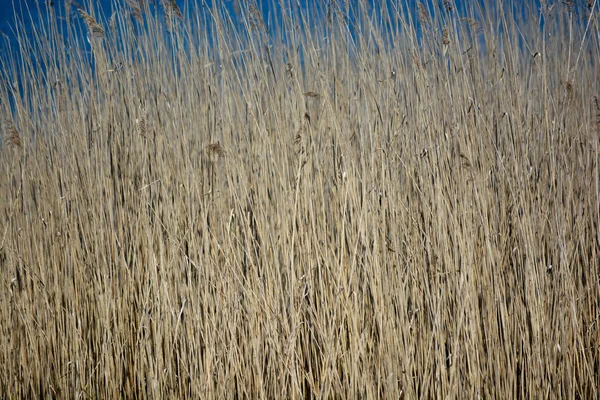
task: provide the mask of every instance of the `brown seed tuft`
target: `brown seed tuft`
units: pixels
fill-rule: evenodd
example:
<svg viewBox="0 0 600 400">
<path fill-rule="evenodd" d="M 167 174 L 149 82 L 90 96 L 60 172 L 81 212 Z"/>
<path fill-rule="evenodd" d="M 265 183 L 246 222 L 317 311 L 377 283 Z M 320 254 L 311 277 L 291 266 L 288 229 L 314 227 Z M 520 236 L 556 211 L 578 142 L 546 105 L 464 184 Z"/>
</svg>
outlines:
<svg viewBox="0 0 600 400">
<path fill-rule="evenodd" d="M 256 30 L 261 30 L 266 32 L 266 25 L 259 9 L 256 4 L 250 3 L 248 5 L 249 16 L 249 20 L 251 29 Z"/>
<path fill-rule="evenodd" d="M 309 126 L 311 122 L 311 118 L 309 113 L 307 112 L 305 112 L 304 117 L 305 122 L 309 124 Z"/>
<path fill-rule="evenodd" d="M 220 141 L 217 141 L 217 142 L 210 144 L 206 147 L 206 152 L 207 152 L 209 156 L 213 156 L 224 157 L 226 156 L 226 152 L 220 143 Z"/>
<path fill-rule="evenodd" d="M 22 142 L 21 137 L 16 127 L 12 121 L 6 121 L 6 139 L 8 144 L 14 146 L 16 146 L 22 148 Z"/>
<path fill-rule="evenodd" d="M 101 38 L 105 37 L 105 31 L 103 27 L 89 14 L 81 8 L 79 8 L 78 11 L 80 15 L 84 20 L 90 34 L 91 38 Z"/>
<path fill-rule="evenodd" d="M 140 99 L 138 106 L 138 120 L 137 118 L 135 122 L 136 122 L 137 130 L 139 135 L 145 138 L 147 137 L 147 109 L 144 102 Z"/>
<path fill-rule="evenodd" d="M 161 0 L 161 4 L 165 12 L 165 16 L 167 27 L 169 31 L 173 30 L 174 25 L 176 20 L 182 20 L 183 16 L 180 9 L 175 0 Z"/>
<path fill-rule="evenodd" d="M 321 95 L 317 93 L 312 91 L 309 91 L 304 93 L 304 96 L 314 98 L 320 98 L 321 96 Z"/>
<path fill-rule="evenodd" d="M 417 2 L 418 13 L 419 19 L 422 24 L 429 25 L 431 21 L 430 16 L 425 6 L 420 2 L 418 4 Z"/>
<path fill-rule="evenodd" d="M 130 14 L 140 23 L 143 23 L 142 10 L 140 3 L 138 1 L 134 0 L 126 0 L 126 2 L 130 10 Z"/>
<path fill-rule="evenodd" d="M 468 25 L 471 30 L 472 33 L 475 34 L 479 33 L 482 29 L 481 25 L 478 21 L 473 18 L 462 18 L 461 21 L 466 24 Z"/>
<path fill-rule="evenodd" d="M 572 13 L 574 12 L 575 2 L 574 0 L 563 0 L 563 4 L 568 13 Z"/>
<path fill-rule="evenodd" d="M 565 87 L 567 94 L 568 98 L 571 99 L 574 95 L 575 91 L 574 90 L 574 86 L 572 82 L 573 81 L 567 81 Z"/>
<path fill-rule="evenodd" d="M 450 44 L 450 40 L 449 31 L 447 27 L 444 27 L 442 31 L 442 39 L 443 45 L 447 46 L 448 45 Z"/>
</svg>

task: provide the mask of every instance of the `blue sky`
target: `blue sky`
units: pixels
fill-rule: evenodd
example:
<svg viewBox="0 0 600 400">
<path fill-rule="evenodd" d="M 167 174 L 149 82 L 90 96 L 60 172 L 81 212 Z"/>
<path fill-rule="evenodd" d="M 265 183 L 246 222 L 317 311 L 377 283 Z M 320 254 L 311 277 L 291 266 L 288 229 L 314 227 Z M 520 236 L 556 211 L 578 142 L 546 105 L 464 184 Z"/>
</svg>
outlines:
<svg viewBox="0 0 600 400">
<path fill-rule="evenodd" d="M 24 23 L 20 28 L 29 33 L 33 32 L 32 27 L 48 15 L 48 4 L 52 4 L 58 16 L 64 16 L 64 6 L 65 0 L 0 0 L 0 32 L 11 38 L 14 46 L 14 12 L 12 8 L 16 7 L 18 13 L 24 15 Z M 530 12 L 536 12 L 539 8 L 539 0 L 453 0 L 452 3 L 456 6 L 459 15 L 469 16 L 464 9 L 478 3 L 491 3 L 500 2 L 504 5 L 517 8 L 521 7 L 525 13 Z M 113 1 L 123 5 L 126 0 L 91 0 L 95 4 L 97 10 L 102 10 L 105 16 L 111 15 Z M 262 6 L 262 11 L 265 19 L 279 14 L 279 10 L 269 10 L 275 4 L 279 4 L 280 0 L 257 0 Z M 416 15 L 416 0 L 369 0 L 376 10 L 383 2 L 404 4 L 410 4 L 414 6 Z M 214 0 L 175 0 L 179 7 L 183 10 L 196 4 L 210 3 Z M 435 8 L 442 7 L 443 0 L 421 0 L 426 6 Z M 82 4 L 87 10 L 90 0 L 73 0 L 73 4 Z M 285 0 L 295 4 L 310 4 L 313 0 Z M 5 39 L 0 38 L 0 52 L 4 52 L 7 43 Z M 217 0 L 225 2 L 233 12 L 234 0 Z M 548 1 L 560 7 L 562 0 Z M 159 3 L 161 0 L 146 0 L 150 4 Z M 358 0 L 349 0 L 351 4 L 356 4 Z M 331 0 L 318 0 L 322 4 Z M 528 3 L 529 11 L 522 5 Z M 337 0 L 340 4 L 344 4 L 342 0 Z"/>
<path fill-rule="evenodd" d="M 26 15 L 24 19 L 26 23 L 24 27 L 29 33 L 31 30 L 31 23 L 35 24 L 39 19 L 44 17 L 47 13 L 48 4 L 52 4 L 58 15 L 64 15 L 64 6 L 65 0 L 0 0 L 0 31 L 11 37 L 14 26 L 14 16 L 13 7 L 16 7 L 19 13 Z M 273 15 L 272 4 L 278 4 L 280 0 L 258 0 L 258 3 L 262 5 L 263 17 L 267 18 L 269 14 Z M 114 0 L 97 0 L 92 2 L 107 15 L 111 15 L 111 4 Z M 205 2 L 209 3 L 213 0 L 175 0 L 180 8 L 184 9 L 188 6 L 197 3 L 201 4 Z M 463 0 L 455 0 L 455 3 L 459 9 L 469 2 Z M 416 8 L 416 1 L 412 0 L 391 0 L 406 4 L 414 3 Z M 82 4 L 86 9 L 89 0 L 75 0 L 74 3 Z M 306 0 L 293 0 L 292 2 L 306 5 L 311 3 Z M 222 0 L 229 6 L 233 13 L 233 0 Z M 438 2 L 438 0 L 420 0 L 424 3 L 429 3 L 433 4 Z M 371 0 L 371 5 L 380 4 L 382 0 Z M 152 4 L 161 0 L 146 0 Z M 120 3 L 125 3 L 125 0 L 116 0 Z M 31 12 L 31 19 L 26 17 Z M 326 1 L 320 0 L 321 3 Z"/>
</svg>

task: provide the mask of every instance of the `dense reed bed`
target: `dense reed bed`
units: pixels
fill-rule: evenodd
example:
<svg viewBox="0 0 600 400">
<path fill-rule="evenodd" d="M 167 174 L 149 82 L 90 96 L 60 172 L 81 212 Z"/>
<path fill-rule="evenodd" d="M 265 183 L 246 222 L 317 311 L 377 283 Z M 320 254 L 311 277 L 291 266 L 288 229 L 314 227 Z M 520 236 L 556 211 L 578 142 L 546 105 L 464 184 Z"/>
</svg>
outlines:
<svg viewBox="0 0 600 400">
<path fill-rule="evenodd" d="M 45 8 L 32 36 L 17 31 L 18 48 L 7 43 L 1 59 L 0 108 L 3 135 L 0 150 L 0 392 L 1 398 L 598 398 L 600 382 L 600 186 L 599 34 L 596 2 L 544 1 L 541 9 L 528 0 L 520 10 L 502 1 L 473 2 L 467 10 L 450 1 L 417 3 L 391 0 L 373 9 L 369 2 L 320 1 L 301 8 L 293 1 L 273 2 L 270 15 L 257 3 L 211 3 L 183 4 L 126 0 L 106 16 L 90 5 Z"/>
</svg>

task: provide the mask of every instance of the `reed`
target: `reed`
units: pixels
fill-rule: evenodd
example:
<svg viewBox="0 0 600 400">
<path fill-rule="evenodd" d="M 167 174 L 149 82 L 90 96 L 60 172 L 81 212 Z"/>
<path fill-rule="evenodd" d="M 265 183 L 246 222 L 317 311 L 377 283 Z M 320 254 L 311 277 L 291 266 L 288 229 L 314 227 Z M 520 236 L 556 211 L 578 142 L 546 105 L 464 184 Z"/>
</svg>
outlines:
<svg viewBox="0 0 600 400">
<path fill-rule="evenodd" d="M 179 8 L 181 2 L 116 1 L 110 21 L 89 4 L 74 4 L 66 15 L 51 9 L 32 37 L 18 36 L 20 51 L 0 54 L 0 199 L 0 398 L 598 398 L 600 383 L 600 250 L 599 89 L 597 5 L 545 1 L 541 10 L 528 0 L 525 15 L 497 0 L 478 0 L 467 10 L 454 2 L 386 2 L 375 10 L 363 2 L 311 2 L 307 9 L 290 2 L 271 4 L 278 18 L 263 14 L 258 2 L 238 2 L 234 15 L 222 1 Z"/>
</svg>

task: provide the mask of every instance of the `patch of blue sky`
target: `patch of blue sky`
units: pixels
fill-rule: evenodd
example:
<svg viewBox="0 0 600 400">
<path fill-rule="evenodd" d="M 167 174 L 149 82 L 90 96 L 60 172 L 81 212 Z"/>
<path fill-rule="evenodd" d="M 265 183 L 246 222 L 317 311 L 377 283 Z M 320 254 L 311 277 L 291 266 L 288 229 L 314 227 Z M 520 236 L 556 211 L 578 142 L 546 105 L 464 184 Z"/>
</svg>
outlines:
<svg viewBox="0 0 600 400">
<path fill-rule="evenodd" d="M 192 24 L 192 29 L 207 29 L 201 18 L 211 19 L 218 12 L 228 29 L 234 30 L 240 39 L 238 43 L 229 43 L 232 47 L 246 45 L 249 41 L 247 28 L 256 23 L 249 12 L 239 12 L 239 4 L 254 4 L 260 13 L 265 30 L 261 43 L 271 46 L 282 44 L 289 46 L 301 42 L 302 35 L 322 35 L 314 38 L 315 42 L 333 40 L 327 34 L 326 20 L 337 18 L 345 28 L 344 36 L 348 43 L 358 45 L 358 37 L 368 40 L 370 46 L 394 46 L 399 40 L 406 39 L 411 46 L 422 46 L 425 26 L 419 22 L 418 2 L 413 0 L 251 0 L 175 0 L 186 17 L 199 16 L 197 25 Z M 70 16 L 66 15 L 65 0 L 0 0 L 0 28 L 0 57 L 5 60 L 8 52 L 23 52 L 18 46 L 18 37 L 35 41 L 44 35 L 44 30 L 51 26 L 54 18 L 58 32 L 78 34 L 77 43 L 85 46 L 84 51 L 90 51 L 91 47 L 86 39 L 87 31 L 77 12 L 77 7 L 81 7 L 93 15 L 105 26 L 112 13 L 128 13 L 128 7 L 125 0 L 71 0 Z M 517 43 L 511 44 L 534 52 L 534 46 L 527 38 L 533 29 L 543 32 L 545 21 L 541 12 L 540 0 L 421 0 L 422 4 L 427 13 L 438 25 L 430 28 L 436 35 L 440 36 L 446 20 L 454 23 L 465 17 L 481 21 L 492 29 L 497 37 L 501 37 L 505 28 L 502 15 L 507 15 L 518 23 L 515 29 L 524 29 L 516 37 Z M 181 48 L 199 44 L 192 31 L 178 37 Z M 146 0 L 153 15 L 164 15 L 159 0 Z M 370 27 L 385 40 L 378 41 L 371 37 Z M 485 43 L 480 35 L 478 51 L 485 51 Z M 297 49 L 301 60 L 308 49 Z M 560 8 L 565 6 L 562 1 L 549 2 Z M 295 15 L 293 26 L 286 17 L 290 15 Z M 165 41 L 169 44 L 173 38 L 166 32 Z M 574 10 L 582 16 L 580 10 L 586 7 L 581 5 Z M 242 52 L 244 48 L 237 48 L 233 51 Z M 67 20 L 71 20 L 71 26 L 67 28 Z M 357 51 L 355 46 L 348 51 Z M 585 22 L 585 18 L 574 19 Z M 212 38 L 208 42 L 217 43 Z M 271 35 L 276 31 L 280 35 Z"/>
</svg>

